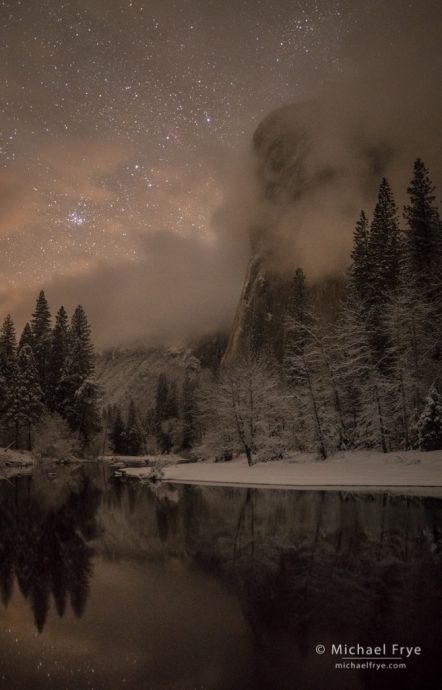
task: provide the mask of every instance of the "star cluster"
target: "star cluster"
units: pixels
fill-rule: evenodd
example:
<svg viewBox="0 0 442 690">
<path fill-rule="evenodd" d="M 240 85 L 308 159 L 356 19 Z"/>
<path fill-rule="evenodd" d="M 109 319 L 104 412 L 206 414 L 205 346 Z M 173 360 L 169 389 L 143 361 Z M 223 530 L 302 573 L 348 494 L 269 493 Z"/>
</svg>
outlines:
<svg viewBox="0 0 442 690">
<path fill-rule="evenodd" d="M 279 104 L 306 98 L 326 70 L 339 71 L 338 48 L 353 18 L 350 2 L 312 0 L 54 0 L 3 0 L 0 4 L 0 65 L 2 85 L 0 92 L 0 235 L 1 269 L 6 284 L 28 286 L 49 282 L 57 275 L 81 275 L 100 261 L 137 261 L 144 235 L 159 232 L 201 236 L 210 232 L 211 219 L 236 156 L 248 147 L 251 135 L 260 119 Z"/>
</svg>

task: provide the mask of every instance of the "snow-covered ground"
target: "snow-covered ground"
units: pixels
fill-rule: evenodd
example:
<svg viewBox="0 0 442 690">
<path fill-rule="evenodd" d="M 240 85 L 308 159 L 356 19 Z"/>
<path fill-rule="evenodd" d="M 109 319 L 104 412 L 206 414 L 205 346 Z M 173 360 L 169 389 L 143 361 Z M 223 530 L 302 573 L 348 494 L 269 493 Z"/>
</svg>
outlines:
<svg viewBox="0 0 442 690">
<path fill-rule="evenodd" d="M 388 488 L 392 490 L 412 489 L 412 493 L 442 496 L 442 451 L 424 452 L 415 451 L 384 453 L 372 451 L 354 451 L 336 455 L 324 461 L 319 461 L 311 454 L 296 455 L 287 460 L 257 464 L 249 468 L 244 458 L 224 463 L 204 462 L 168 465 L 164 467 L 164 480 L 169 482 L 257 486 L 306 489 L 310 488 L 333 489 L 344 487 L 379 489 Z M 126 475 L 142 478 L 148 476 L 151 470 L 147 468 L 126 468 Z"/>
</svg>

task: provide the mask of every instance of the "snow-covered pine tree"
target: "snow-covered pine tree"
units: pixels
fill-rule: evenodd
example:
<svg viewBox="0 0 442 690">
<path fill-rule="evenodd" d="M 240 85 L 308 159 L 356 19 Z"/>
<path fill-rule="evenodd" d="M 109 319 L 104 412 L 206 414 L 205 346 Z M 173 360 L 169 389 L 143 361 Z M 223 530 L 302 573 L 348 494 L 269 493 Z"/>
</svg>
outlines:
<svg viewBox="0 0 442 690">
<path fill-rule="evenodd" d="M 441 221 L 438 209 L 434 203 L 435 199 L 435 188 L 430 179 L 428 170 L 419 157 L 414 164 L 414 173 L 413 178 L 407 190 L 409 197 L 409 204 L 404 207 L 404 216 L 407 222 L 406 241 L 407 256 L 411 270 L 414 274 L 420 288 L 426 291 L 429 287 L 429 283 L 440 273 L 442 266 L 442 230 Z"/>
<path fill-rule="evenodd" d="M 59 399 L 59 386 L 66 361 L 69 353 L 70 335 L 68 316 L 63 306 L 61 306 L 56 315 L 55 324 L 51 335 L 50 356 L 50 368 L 48 378 L 48 406 L 50 410 L 60 412 L 62 411 L 62 400 Z"/>
<path fill-rule="evenodd" d="M 305 440 L 307 447 L 312 444 L 313 438 L 321 457 L 325 458 L 333 449 L 349 447 L 349 439 L 342 385 L 338 373 L 333 326 L 311 310 L 302 323 L 294 319 L 287 318 L 288 332 L 303 333 L 302 340 L 294 341 L 294 348 L 287 358 L 291 383 L 293 387 L 296 404 L 295 413 L 302 427 L 310 430 Z M 300 428 L 296 434 L 300 438 L 302 433 Z"/>
<path fill-rule="evenodd" d="M 287 303 L 286 314 L 284 325 L 284 342 L 283 369 L 285 380 L 293 382 L 292 377 L 293 371 L 290 365 L 290 359 L 296 355 L 301 355 L 304 349 L 307 338 L 307 328 L 310 324 L 311 320 L 311 302 L 306 284 L 306 277 L 301 267 L 296 270 L 292 281 Z"/>
<path fill-rule="evenodd" d="M 182 438 L 181 445 L 183 450 L 188 450 L 192 448 L 199 439 L 200 435 L 199 413 L 198 402 L 199 368 L 200 368 L 199 362 L 196 358 L 191 358 L 186 367 L 182 390 Z"/>
<path fill-rule="evenodd" d="M 414 173 L 413 178 L 408 189 L 409 203 L 404 209 L 404 215 L 407 223 L 405 244 L 406 252 L 406 269 L 416 284 L 420 295 L 433 306 L 429 317 L 429 323 L 437 334 L 436 342 L 431 353 L 431 358 L 438 361 L 442 360 L 442 224 L 438 208 L 435 203 L 435 188 L 430 179 L 428 171 L 421 159 L 417 159 L 414 165 Z"/>
<path fill-rule="evenodd" d="M 94 349 L 91 338 L 91 329 L 85 312 L 82 306 L 78 305 L 73 314 L 70 327 L 70 352 L 74 355 L 76 362 L 76 368 L 79 376 L 83 379 L 91 376 L 94 371 Z"/>
<path fill-rule="evenodd" d="M 393 445 L 409 448 L 416 444 L 417 421 L 422 411 L 424 394 L 428 389 L 432 380 L 436 380 L 440 372 L 440 363 L 430 356 L 438 337 L 432 317 L 432 305 L 422 292 L 415 277 L 407 270 L 401 279 L 399 288 L 388 303 L 384 319 L 384 325 L 388 340 L 390 366 L 388 377 L 391 388 L 391 413 L 396 438 Z"/>
<path fill-rule="evenodd" d="M 391 404 L 387 379 L 382 372 L 375 352 L 372 347 L 369 329 L 370 327 L 366 317 L 365 306 L 349 286 L 346 297 L 341 307 L 335 332 L 334 355 L 336 375 L 344 392 L 346 428 L 351 430 L 350 438 L 356 447 L 379 447 L 386 453 L 390 448 L 388 412 Z"/>
<path fill-rule="evenodd" d="M 382 322 L 385 306 L 398 287 L 402 260 L 402 252 L 397 209 L 393 194 L 388 182 L 384 177 L 379 187 L 378 198 L 374 211 L 368 242 L 368 254 L 369 276 L 367 291 L 367 302 L 370 338 L 374 349 L 379 357 L 380 364 L 385 369 L 388 363 L 385 357 L 387 342 L 383 329 Z"/>
<path fill-rule="evenodd" d="M 144 444 L 144 434 L 133 399 L 131 399 L 129 404 L 126 427 L 127 447 L 128 455 L 132 455 L 134 456 L 139 455 L 143 452 Z"/>
<path fill-rule="evenodd" d="M 0 373 L 4 378 L 7 384 L 9 384 L 14 376 L 16 360 L 17 347 L 15 326 L 10 315 L 8 314 L 3 322 L 0 333 Z"/>
<path fill-rule="evenodd" d="M 74 404 L 71 410 L 71 428 L 78 432 L 83 452 L 86 452 L 90 447 L 91 443 L 102 428 L 102 419 L 99 411 L 100 389 L 92 378 L 86 378 L 75 392 L 74 399 Z"/>
<path fill-rule="evenodd" d="M 369 236 L 368 241 L 368 261 L 370 269 L 370 296 L 377 305 L 394 291 L 398 285 L 399 279 L 401 252 L 401 243 L 397 208 L 391 188 L 387 180 L 383 178 L 380 185 Z"/>
<path fill-rule="evenodd" d="M 119 455 L 127 455 L 127 444 L 126 427 L 123 420 L 120 407 L 117 407 L 112 423 L 112 426 L 110 432 L 110 439 L 113 452 Z"/>
<path fill-rule="evenodd" d="M 432 385 L 426 398 L 424 407 L 418 421 L 417 427 L 419 448 L 425 451 L 438 450 L 442 450 L 442 397 L 434 385 Z"/>
<path fill-rule="evenodd" d="M 94 434 L 98 432 L 101 426 L 101 420 L 98 409 L 99 389 L 93 378 L 94 372 L 94 352 L 91 340 L 91 331 L 84 308 L 80 304 L 76 309 L 71 320 L 68 352 L 55 394 L 59 405 L 59 411 L 68 422 L 72 430 L 78 432 L 83 448 L 86 448 Z"/>
<path fill-rule="evenodd" d="M 28 321 L 24 328 L 20 337 L 18 349 L 20 349 L 25 345 L 29 345 L 32 349 L 34 346 L 34 341 L 31 327 Z"/>
<path fill-rule="evenodd" d="M 10 390 L 16 375 L 16 359 L 17 349 L 15 329 L 11 316 L 8 314 L 3 323 L 0 333 L 0 424 L 1 442 L 5 444 L 10 443 L 10 421 L 7 414 L 8 410 Z"/>
<path fill-rule="evenodd" d="M 32 347 L 45 403 L 47 399 L 47 388 L 48 376 L 50 369 L 51 326 L 51 317 L 47 300 L 43 289 L 37 298 L 35 310 L 32 315 L 31 327 L 33 342 Z"/>
<path fill-rule="evenodd" d="M 32 428 L 39 419 L 44 409 L 38 371 L 31 347 L 25 344 L 18 352 L 16 374 L 9 393 L 7 416 L 15 428 L 15 447 L 20 448 L 21 434 L 25 434 L 27 449 L 32 450 Z"/>
<path fill-rule="evenodd" d="M 369 221 L 363 209 L 356 224 L 353 236 L 353 248 L 351 254 L 352 263 L 349 272 L 349 279 L 350 287 L 355 293 L 361 304 L 366 304 L 367 302 L 371 271 L 369 259 Z"/>
<path fill-rule="evenodd" d="M 170 451 L 175 444 L 177 438 L 179 421 L 178 419 L 179 415 L 177 389 L 176 381 L 170 381 L 165 373 L 161 373 L 158 379 L 155 410 L 155 421 L 156 437 L 159 448 L 161 452 L 166 453 Z"/>
</svg>

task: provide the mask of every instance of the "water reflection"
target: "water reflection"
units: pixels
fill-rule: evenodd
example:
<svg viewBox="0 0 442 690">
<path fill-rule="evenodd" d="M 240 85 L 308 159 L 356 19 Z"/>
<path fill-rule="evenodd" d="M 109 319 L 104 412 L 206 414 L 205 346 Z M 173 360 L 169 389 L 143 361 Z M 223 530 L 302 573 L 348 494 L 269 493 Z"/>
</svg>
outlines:
<svg viewBox="0 0 442 690">
<path fill-rule="evenodd" d="M 441 559 L 441 501 L 435 499 L 337 492 L 256 490 L 250 489 L 160 486 L 154 489 L 135 483 L 107 482 L 100 472 L 87 470 L 54 488 L 54 483 L 23 478 L 12 484 L 0 483 L 0 583 L 3 602 L 10 602 L 14 581 L 31 606 L 37 629 L 44 630 L 51 594 L 57 614 L 62 617 L 68 600 L 77 617 L 86 612 L 77 633 L 93 648 L 105 631 L 110 648 L 121 644 L 117 631 L 133 636 L 132 650 L 138 666 L 124 686 L 157 688 L 216 688 L 220 690 L 287 688 L 437 688 L 440 640 L 442 564 Z M 406 672 L 335 671 L 333 659 L 315 655 L 315 644 L 336 642 L 371 644 L 393 643 L 421 645 L 424 655 L 410 663 Z M 117 671 L 103 667 L 100 678 L 95 676 L 94 687 L 110 687 Z M 86 606 L 89 592 L 97 594 L 89 615 Z M 66 628 L 55 630 L 68 638 L 71 623 L 64 621 Z M 118 660 L 126 679 L 128 661 Z M 152 658 L 145 650 L 151 647 L 156 650 Z"/>
<path fill-rule="evenodd" d="M 83 475 L 58 505 L 47 505 L 35 491 L 31 476 L 0 483 L 0 596 L 6 606 L 12 596 L 14 578 L 22 594 L 29 602 L 34 615 L 35 624 L 39 632 L 43 630 L 48 612 L 50 595 L 52 595 L 58 616 L 63 616 L 68 600 L 77 617 L 82 615 L 87 601 L 92 573 L 92 549 L 87 542 L 97 535 L 95 518 L 101 494 Z M 49 484 L 47 490 L 52 490 Z"/>
</svg>

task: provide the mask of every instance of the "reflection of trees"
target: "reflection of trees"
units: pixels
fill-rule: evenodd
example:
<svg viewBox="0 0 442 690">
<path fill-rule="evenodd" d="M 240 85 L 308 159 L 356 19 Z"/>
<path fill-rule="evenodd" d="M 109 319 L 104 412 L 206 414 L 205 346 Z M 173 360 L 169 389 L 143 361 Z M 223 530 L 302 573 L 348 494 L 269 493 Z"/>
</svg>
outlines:
<svg viewBox="0 0 442 690">
<path fill-rule="evenodd" d="M 434 499 L 338 492 L 292 492 L 186 486 L 179 489 L 180 500 L 173 507 L 152 497 L 157 519 L 152 525 L 151 544 L 160 537 L 166 551 L 183 553 L 202 569 L 221 578 L 237 595 L 245 617 L 248 621 L 258 654 L 259 687 L 292 687 L 296 665 L 315 653 L 311 652 L 325 630 L 329 640 L 373 644 L 396 642 L 420 645 L 426 648 L 426 655 L 413 663 L 414 670 L 426 678 L 429 687 L 436 671 L 427 660 L 437 658 L 438 622 L 442 614 L 441 594 L 442 570 L 441 559 L 440 502 Z M 361 680 L 367 688 L 394 687 L 395 678 L 366 673 Z M 406 672 L 411 683 L 417 681 L 412 669 Z"/>
<path fill-rule="evenodd" d="M 75 614 L 81 617 L 87 601 L 92 570 L 91 561 L 92 551 L 86 541 L 96 536 L 95 515 L 98 505 L 99 491 L 93 487 L 90 481 L 85 479 L 73 490 L 61 506 L 46 511 L 32 498 L 29 479 L 15 480 L 15 484 L 2 483 L 0 490 L 0 590 L 2 601 L 6 605 L 12 595 L 14 576 L 24 597 L 29 601 L 37 629 L 41 632 L 45 623 L 52 595 L 58 616 L 64 615 L 68 599 Z M 26 490 L 22 490 L 24 482 L 28 482 Z"/>
</svg>

